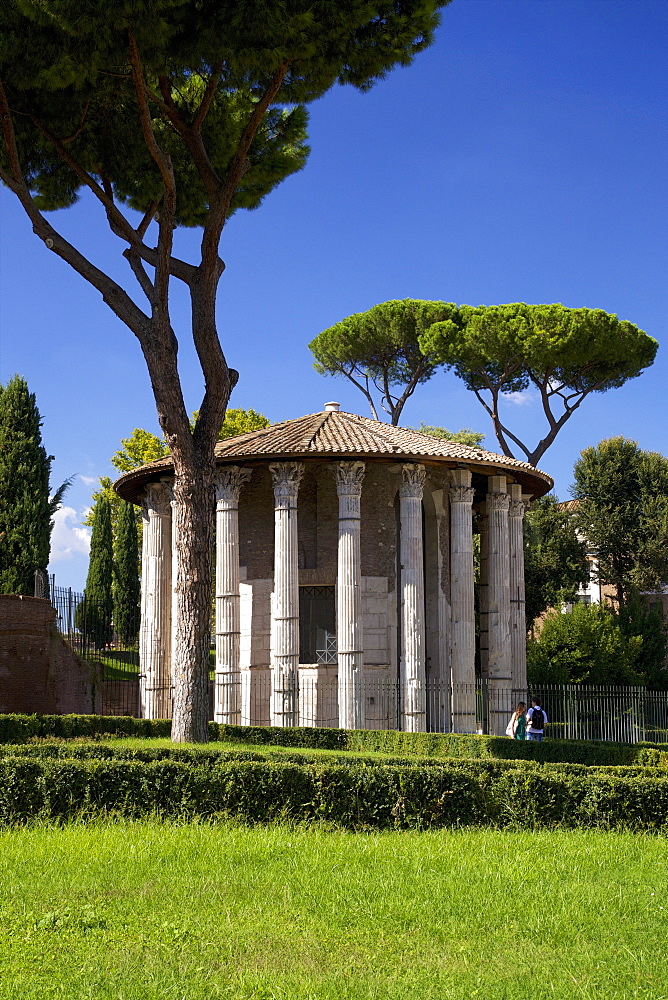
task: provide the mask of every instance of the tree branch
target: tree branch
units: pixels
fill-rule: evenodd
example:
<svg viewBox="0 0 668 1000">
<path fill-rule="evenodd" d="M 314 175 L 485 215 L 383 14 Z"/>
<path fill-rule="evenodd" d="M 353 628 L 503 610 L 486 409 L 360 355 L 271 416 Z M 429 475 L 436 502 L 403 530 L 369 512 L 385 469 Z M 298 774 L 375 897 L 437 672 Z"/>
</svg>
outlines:
<svg viewBox="0 0 668 1000">
<path fill-rule="evenodd" d="M 79 179 L 88 187 L 105 209 L 109 226 L 113 234 L 127 242 L 145 262 L 156 268 L 159 255 L 157 250 L 144 246 L 143 237 L 154 215 L 157 204 L 153 204 L 146 212 L 139 227 L 135 231 L 113 200 L 113 190 L 109 181 L 102 177 L 102 188 L 94 179 L 75 159 L 57 138 L 51 135 L 42 123 L 37 118 L 31 118 L 35 126 L 53 147 L 55 151 Z M 191 281 L 196 271 L 196 267 L 170 255 L 170 274 L 187 284 Z"/>
<path fill-rule="evenodd" d="M 17 188 L 22 188 L 30 196 L 21 165 L 13 123 L 2 80 L 0 78 L 0 117 L 4 142 L 7 150 L 10 168 L 12 176 L 11 180 L 3 173 L 3 179 L 11 189 L 18 193 Z"/>
<path fill-rule="evenodd" d="M 153 219 L 158 208 L 159 202 L 155 201 L 150 204 L 143 217 L 141 222 L 136 230 L 137 235 L 142 241 L 150 223 Z"/>
<path fill-rule="evenodd" d="M 277 70 L 246 125 L 222 186 L 215 174 L 211 177 L 209 161 L 199 131 L 191 128 L 184 129 L 183 136 L 188 145 L 210 197 L 209 211 L 204 228 L 201 244 L 201 261 L 196 279 L 191 286 L 193 326 L 193 339 L 205 380 L 205 394 L 195 432 L 196 447 L 206 448 L 207 441 L 216 439 L 225 411 L 207 400 L 218 397 L 213 387 L 228 384 L 227 397 L 232 387 L 229 370 L 218 338 L 215 316 L 215 303 L 218 284 L 224 265 L 218 254 L 219 241 L 227 216 L 233 195 L 246 169 L 246 156 L 264 116 L 279 89 L 290 62 L 286 59 Z M 161 87 L 166 104 L 167 79 L 163 79 Z"/>
<path fill-rule="evenodd" d="M 555 439 L 560 430 L 579 406 L 589 392 L 587 392 L 580 398 L 576 404 L 566 410 L 558 420 L 552 419 L 549 432 L 538 444 L 534 451 L 527 455 L 527 459 L 531 465 L 535 465 Z"/>
<path fill-rule="evenodd" d="M 493 387 L 490 383 L 487 388 L 492 397 L 492 405 L 491 407 L 480 393 L 484 390 L 478 389 L 473 390 L 476 397 L 489 415 L 492 422 L 497 439 L 504 455 L 512 458 L 516 457 L 512 452 L 507 442 L 506 438 L 508 437 L 515 442 L 520 449 L 524 452 L 528 459 L 529 453 L 527 448 L 519 438 L 518 438 L 501 422 L 498 411 L 498 399 L 500 392 L 500 388 L 498 384 Z"/>
<path fill-rule="evenodd" d="M 123 256 L 127 259 L 133 272 L 149 303 L 152 303 L 154 294 L 154 286 L 147 274 L 138 253 L 134 248 L 130 247 L 123 252 Z"/>
<path fill-rule="evenodd" d="M 396 405 L 397 419 L 397 423 L 404 406 L 406 402 L 414 392 L 418 384 L 420 379 L 427 371 L 432 364 L 425 358 L 425 361 L 418 366 L 414 371 L 404 391 L 401 396 L 397 398 Z"/>
<path fill-rule="evenodd" d="M 265 114 L 276 96 L 291 62 L 286 58 L 278 67 L 264 93 L 257 103 L 240 139 L 235 153 L 232 159 L 223 184 L 223 193 L 224 215 L 227 216 L 232 198 L 241 179 L 247 168 L 246 158 L 253 140 Z"/>
<path fill-rule="evenodd" d="M 366 387 L 358 382 L 353 376 L 351 372 L 346 371 L 342 366 L 339 371 L 343 375 L 349 379 L 363 394 L 366 398 L 369 404 L 372 414 L 373 419 L 377 420 L 379 419 L 373 399 L 368 387 L 369 381 L 368 374 L 364 375 Z"/>
<path fill-rule="evenodd" d="M 221 181 L 211 162 L 203 142 L 200 129 L 190 126 L 180 115 L 171 95 L 171 86 L 169 80 L 166 76 L 160 76 L 159 83 L 162 99 L 152 91 L 148 92 L 151 98 L 161 110 L 178 135 L 180 135 L 191 155 L 199 176 L 212 203 L 220 195 Z"/>
<path fill-rule="evenodd" d="M 197 277 L 190 286 L 193 322 L 192 330 L 194 343 L 205 380 L 205 394 L 195 432 L 196 447 L 206 451 L 207 442 L 216 440 L 226 408 L 209 401 L 220 398 L 220 387 L 225 386 L 225 406 L 233 385 L 217 332 L 215 313 L 217 287 L 224 265 L 218 254 L 220 238 L 234 193 L 247 167 L 246 159 L 247 153 L 268 108 L 276 96 L 290 63 L 286 59 L 277 70 L 253 112 L 243 132 L 222 185 L 213 170 L 204 146 L 199 128 L 184 127 L 178 115 L 178 126 L 190 151 L 209 196 L 209 211 L 201 240 L 201 262 L 197 270 Z M 171 99 L 167 79 L 161 80 L 161 90 L 167 108 Z"/>
<path fill-rule="evenodd" d="M 153 128 L 150 115 L 147 92 L 139 50 L 134 35 L 128 33 L 131 66 L 139 110 L 140 123 L 145 143 L 160 172 L 164 191 L 159 223 L 159 235 L 157 251 L 156 270 L 152 303 L 154 317 L 163 328 L 165 324 L 171 328 L 169 316 L 169 299 L 170 265 L 176 207 L 176 184 L 171 159 L 158 144 Z"/>
<path fill-rule="evenodd" d="M 386 412 L 390 414 L 392 425 L 396 425 L 395 410 L 389 386 L 389 379 L 386 366 L 382 370 L 383 392 L 381 403 Z M 387 404 L 385 407 L 384 399 Z"/>
<path fill-rule="evenodd" d="M 192 124 L 193 129 L 199 131 L 207 115 L 214 97 L 216 89 L 220 80 L 224 64 L 224 60 L 221 59 L 207 83 L 203 97 Z"/>
</svg>

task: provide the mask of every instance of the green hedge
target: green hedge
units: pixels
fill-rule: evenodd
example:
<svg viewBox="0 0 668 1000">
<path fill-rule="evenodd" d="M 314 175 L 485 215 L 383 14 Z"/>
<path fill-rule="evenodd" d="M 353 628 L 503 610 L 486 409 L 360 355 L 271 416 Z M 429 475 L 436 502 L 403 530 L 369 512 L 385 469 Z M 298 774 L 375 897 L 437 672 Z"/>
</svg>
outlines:
<svg viewBox="0 0 668 1000">
<path fill-rule="evenodd" d="M 9 743 L 23 743 L 30 739 L 54 737 L 66 739 L 106 735 L 149 737 L 169 737 L 171 732 L 171 720 L 151 720 L 120 716 L 70 715 L 16 715 L 0 715 L 0 744 Z M 210 723 L 210 738 L 218 739 L 218 726 L 214 723 Z"/>
<path fill-rule="evenodd" d="M 44 760 L 83 760 L 143 762 L 176 761 L 199 767 L 206 765 L 210 767 L 229 762 L 270 762 L 317 766 L 332 765 L 351 767 L 362 766 L 442 767 L 444 763 L 456 770 L 465 770 L 478 776 L 510 770 L 537 770 L 579 776 L 588 773 L 607 774 L 619 777 L 668 776 L 668 763 L 656 765 L 607 765 L 601 766 L 562 762 L 545 762 L 526 760 L 452 757 L 445 761 L 434 758 L 351 755 L 335 755 L 320 751 L 277 749 L 271 746 L 259 747 L 255 750 L 212 744 L 195 747 L 172 746 L 158 747 L 148 744 L 139 747 L 119 745 L 115 742 L 56 740 L 39 740 L 28 744 L 0 744 L 0 758 L 15 757 Z"/>
<path fill-rule="evenodd" d="M 0 761 L 0 825 L 10 825 L 43 819 L 60 821 L 103 814 L 218 819 L 234 817 L 249 822 L 322 820 L 352 829 L 416 828 L 489 825 L 531 828 L 562 826 L 668 832 L 668 778 L 640 776 L 626 777 L 588 772 L 570 774 L 546 767 L 520 766 L 506 762 L 458 761 L 456 765 L 402 766 L 351 764 L 301 765 L 287 763 L 230 761 L 214 764 L 167 760 L 153 762 L 27 758 L 7 756 Z"/>
<path fill-rule="evenodd" d="M 443 760 L 459 757 L 483 759 L 532 760 L 540 762 L 564 762 L 594 765 L 623 765 L 668 763 L 668 747 L 660 744 L 628 744 L 597 741 L 555 740 L 535 741 L 517 741 L 502 737 L 463 734 L 407 733 L 394 730 L 372 730 L 350 731 L 334 729 L 284 729 L 272 727 L 249 727 L 220 725 L 219 740 L 249 744 L 348 750 L 358 752 L 379 752 L 405 757 L 415 756 Z"/>
<path fill-rule="evenodd" d="M 400 759 L 415 757 L 450 760 L 456 757 L 554 762 L 620 766 L 668 764 L 668 747 L 664 744 L 627 744 L 595 741 L 546 740 L 541 742 L 511 740 L 501 737 L 455 734 L 407 733 L 389 730 L 346 731 L 338 729 L 255 727 L 221 725 L 209 722 L 209 736 L 212 741 L 236 742 L 260 746 L 281 746 L 295 749 L 346 750 L 362 753 L 381 752 Z M 111 735 L 145 737 L 170 737 L 171 720 L 147 720 L 124 717 L 61 715 L 0 715 L 0 744 L 24 743 L 30 739 L 56 737 L 65 739 Z"/>
</svg>

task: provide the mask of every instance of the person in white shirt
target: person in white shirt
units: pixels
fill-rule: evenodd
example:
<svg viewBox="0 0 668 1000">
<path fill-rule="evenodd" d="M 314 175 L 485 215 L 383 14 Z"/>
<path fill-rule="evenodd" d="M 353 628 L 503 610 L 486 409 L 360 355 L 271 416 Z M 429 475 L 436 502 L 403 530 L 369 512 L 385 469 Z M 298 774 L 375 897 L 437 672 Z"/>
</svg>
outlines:
<svg viewBox="0 0 668 1000">
<path fill-rule="evenodd" d="M 545 710 L 541 708 L 539 701 L 533 697 L 532 702 L 532 706 L 527 713 L 527 721 L 526 740 L 542 741 L 544 733 L 544 728 L 548 721 Z"/>
</svg>

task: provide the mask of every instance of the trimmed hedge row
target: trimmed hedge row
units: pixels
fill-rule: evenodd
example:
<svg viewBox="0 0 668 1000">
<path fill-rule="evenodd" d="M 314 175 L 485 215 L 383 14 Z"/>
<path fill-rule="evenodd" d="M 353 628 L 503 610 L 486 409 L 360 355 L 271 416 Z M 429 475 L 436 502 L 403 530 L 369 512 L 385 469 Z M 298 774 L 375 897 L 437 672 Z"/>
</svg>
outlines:
<svg viewBox="0 0 668 1000">
<path fill-rule="evenodd" d="M 0 825 L 14 825 L 38 819 L 61 820 L 111 813 L 131 817 L 147 816 L 223 819 L 233 817 L 248 822 L 323 820 L 350 829 L 416 828 L 488 825 L 534 828 L 559 826 L 668 832 L 668 778 L 602 775 L 589 772 L 573 775 L 543 768 L 509 766 L 501 762 L 458 762 L 458 766 L 320 765 L 303 766 L 273 762 L 228 762 L 212 765 L 170 760 L 151 762 L 9 758 L 0 759 Z"/>
<path fill-rule="evenodd" d="M 107 735 L 146 737 L 169 737 L 171 733 L 171 720 L 152 720 L 121 716 L 12 714 L 14 715 L 0 715 L 0 744 L 11 743 L 23 743 L 30 739 L 54 737 L 66 739 Z M 210 739 L 218 739 L 218 724 L 210 723 Z"/>
<path fill-rule="evenodd" d="M 435 758 L 430 758 L 351 755 L 343 756 L 319 752 L 279 750 L 265 747 L 253 750 L 208 744 L 200 747 L 184 747 L 177 745 L 165 747 L 146 746 L 132 747 L 119 745 L 112 742 L 77 742 L 61 740 L 46 740 L 27 744 L 0 745 L 0 759 L 20 757 L 44 760 L 54 759 L 124 761 L 142 762 L 177 761 L 196 766 L 213 766 L 228 762 L 270 762 L 312 765 L 367 766 L 442 767 L 445 761 Z M 541 769 L 563 774 L 580 775 L 589 772 L 615 775 L 619 777 L 668 776 L 668 760 L 659 766 L 625 765 L 588 765 L 563 762 L 544 762 L 533 760 L 504 760 L 500 759 L 453 757 L 447 760 L 447 766 L 458 770 L 467 769 L 477 774 L 510 769 Z"/>
<path fill-rule="evenodd" d="M 409 733 L 392 730 L 350 730 L 303 728 L 251 727 L 220 725 L 218 738 L 224 742 L 292 747 L 347 750 L 357 752 L 380 752 L 405 758 L 416 757 L 449 760 L 454 758 L 519 760 L 543 762 L 563 762 L 603 766 L 658 765 L 662 763 L 668 765 L 668 747 L 664 744 L 639 743 L 631 744 L 596 741 L 557 740 L 535 741 L 517 741 L 502 737 L 449 733 Z"/>
<path fill-rule="evenodd" d="M 594 765 L 655 765 L 668 762 L 667 745 L 649 743 L 629 744 L 594 741 L 547 740 L 542 742 L 510 740 L 506 738 L 463 734 L 406 733 L 389 730 L 346 731 L 338 729 L 255 727 L 221 725 L 209 722 L 209 736 L 212 741 L 237 742 L 261 746 L 279 746 L 298 749 L 348 750 L 358 752 L 380 752 L 401 758 L 420 757 L 444 760 L 459 757 L 483 759 L 530 760 L 544 762 L 564 762 Z M 123 717 L 60 715 L 0 715 L 0 743 L 23 743 L 33 738 L 57 737 L 66 739 L 110 735 L 146 737 L 170 737 L 171 720 L 147 720 Z"/>
</svg>

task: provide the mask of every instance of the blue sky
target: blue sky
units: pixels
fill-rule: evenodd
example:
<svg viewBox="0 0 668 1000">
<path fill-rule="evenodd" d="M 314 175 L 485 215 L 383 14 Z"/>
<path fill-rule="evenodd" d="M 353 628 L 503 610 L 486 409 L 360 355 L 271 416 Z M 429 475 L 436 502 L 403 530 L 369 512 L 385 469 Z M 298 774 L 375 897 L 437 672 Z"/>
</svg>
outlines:
<svg viewBox="0 0 668 1000">
<path fill-rule="evenodd" d="M 254 213 L 238 213 L 226 227 L 220 251 L 227 266 L 219 288 L 219 329 L 228 361 L 242 373 L 230 405 L 257 408 L 275 422 L 320 410 L 325 400 L 338 399 L 345 410 L 368 415 L 364 398 L 348 383 L 316 375 L 307 343 L 320 331 L 345 316 L 391 298 L 443 299 L 460 303 L 553 302 L 606 309 L 666 342 L 666 54 L 668 7 L 661 0 L 456 0 L 444 12 L 436 43 L 409 68 L 397 70 L 367 95 L 339 87 L 311 108 L 311 156 L 305 170 L 284 182 Z M 86 532 L 79 523 L 100 475 L 112 474 L 109 458 L 136 425 L 158 432 L 150 386 L 138 345 L 94 291 L 38 241 L 10 192 L 0 191 L 0 382 L 17 372 L 25 376 L 43 414 L 45 446 L 55 455 L 52 483 L 77 474 L 54 535 L 51 569 L 60 584 L 82 590 L 87 566 Z M 622 388 L 586 400 L 539 463 L 555 478 L 557 495 L 567 499 L 573 464 L 582 449 L 614 434 L 634 438 L 644 448 L 666 452 L 668 365 L 664 346 L 652 368 Z M 485 447 L 498 450 L 485 412 L 454 375 L 445 373 L 419 388 L 405 409 L 401 423 L 469 426 L 487 433 Z M 123 245 L 108 234 L 96 205 L 85 198 L 72 210 L 55 214 L 54 223 L 102 266 L 124 276 Z M 188 408 L 198 407 L 202 383 L 189 341 L 187 302 L 174 298 L 174 323 L 181 336 L 181 372 Z M 533 442 L 543 432 L 536 399 L 505 403 L 513 428 Z M 198 234 L 179 233 L 177 249 L 187 257 Z"/>
</svg>

